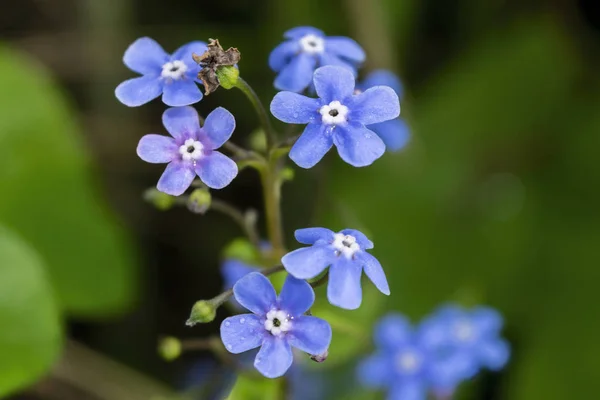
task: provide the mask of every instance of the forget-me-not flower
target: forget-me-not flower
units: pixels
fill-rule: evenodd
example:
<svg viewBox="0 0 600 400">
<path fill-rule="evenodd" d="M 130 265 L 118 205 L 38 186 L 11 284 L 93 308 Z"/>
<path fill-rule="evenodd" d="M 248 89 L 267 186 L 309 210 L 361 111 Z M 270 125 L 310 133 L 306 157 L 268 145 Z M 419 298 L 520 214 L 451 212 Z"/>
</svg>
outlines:
<svg viewBox="0 0 600 400">
<path fill-rule="evenodd" d="M 287 40 L 276 47 L 269 56 L 269 65 L 278 75 L 275 80 L 274 84 L 277 89 L 296 92 L 301 92 L 311 84 L 314 71 L 320 66 L 335 65 L 344 67 L 355 73 L 357 68 L 365 59 L 365 51 L 353 40 L 346 37 L 326 37 L 321 30 L 311 27 L 299 27 L 286 31 L 284 36 Z"/>
<path fill-rule="evenodd" d="M 224 289 L 228 290 L 232 288 L 238 280 L 250 273 L 257 271 L 257 267 L 249 265 L 239 260 L 233 259 L 228 259 L 223 262 L 221 268 L 221 272 L 224 282 Z M 240 304 L 234 299 L 236 298 L 231 298 L 230 301 L 236 308 L 241 308 Z"/>
<path fill-rule="evenodd" d="M 162 100 L 166 105 L 175 107 L 189 105 L 200 101 L 203 96 L 201 91 L 197 84 L 197 76 L 201 68 L 192 58 L 192 53 L 201 54 L 208 50 L 206 43 L 198 41 L 192 42 L 181 47 L 170 56 L 155 40 L 144 36 L 131 44 L 124 54 L 123 61 L 128 68 L 142 76 L 124 81 L 115 90 L 116 97 L 124 104 L 131 107 L 140 106 L 154 99 L 162 94 Z"/>
<path fill-rule="evenodd" d="M 335 66 L 326 66 L 318 69 L 314 74 L 314 84 L 319 98 L 315 99 L 291 92 L 279 92 L 271 102 L 271 111 L 274 116 L 283 122 L 295 124 L 308 124 L 290 151 L 290 158 L 301 167 L 310 168 L 320 161 L 334 144 L 341 158 L 348 163 L 356 167 L 368 166 L 385 152 L 385 144 L 367 125 L 377 124 L 398 117 L 400 110 L 399 99 L 393 89 L 383 86 L 376 86 L 354 95 L 355 79 L 351 72 L 346 69 Z"/>
<path fill-rule="evenodd" d="M 257 272 L 252 272 L 241 279 L 234 285 L 233 289 L 236 300 L 244 307 L 252 312 L 252 314 L 243 314 L 230 317 L 224 320 L 221 325 L 221 338 L 227 350 L 236 354 L 242 353 L 261 346 L 254 362 L 255 368 L 267 378 L 281 377 L 290 367 L 293 361 L 292 346 L 309 354 L 322 354 L 328 349 L 332 334 L 330 325 L 320 318 L 303 315 L 314 303 L 314 291 L 307 282 L 288 276 L 278 297 L 270 281 L 263 275 Z"/>
<path fill-rule="evenodd" d="M 219 107 L 212 111 L 205 120 L 204 125 L 200 127 L 199 116 L 194 107 L 189 107 L 168 108 L 163 114 L 163 124 L 172 137 L 154 134 L 145 135 L 140 141 L 137 148 L 137 154 L 141 159 L 150 163 L 168 163 L 165 171 L 159 180 L 157 186 L 158 190 L 174 196 L 180 195 L 190 186 L 196 175 L 207 186 L 214 189 L 220 189 L 228 185 L 238 173 L 237 163 L 216 150 L 220 147 L 229 139 L 235 128 L 235 120 L 232 114 L 224 108 Z"/>
<path fill-rule="evenodd" d="M 281 261 L 286 270 L 292 275 L 300 279 L 310 279 L 319 275 L 323 270 L 329 266 L 329 280 L 327 290 L 328 299 L 331 304 L 346 309 L 355 309 L 360 306 L 362 299 L 361 276 L 363 271 L 382 293 L 389 295 L 390 291 L 385 274 L 378 260 L 365 250 L 373 248 L 373 243 L 361 232 L 351 229 L 346 229 L 337 233 L 325 228 L 307 228 L 295 230 L 295 237 L 301 243 L 311 245 L 311 247 L 306 247 L 295 250 L 285 255 Z"/>
<path fill-rule="evenodd" d="M 368 128 L 377 134 L 384 142 L 388 151 L 397 151 L 405 147 L 410 138 L 410 133 L 409 128 L 405 121 L 401 118 L 397 118 L 367 126 Z M 360 93 L 370 88 L 377 86 L 387 86 L 393 89 L 401 100 L 403 96 L 403 87 L 401 82 L 396 75 L 389 71 L 385 70 L 377 70 L 372 72 L 361 82 L 357 86 L 355 92 Z"/>
</svg>

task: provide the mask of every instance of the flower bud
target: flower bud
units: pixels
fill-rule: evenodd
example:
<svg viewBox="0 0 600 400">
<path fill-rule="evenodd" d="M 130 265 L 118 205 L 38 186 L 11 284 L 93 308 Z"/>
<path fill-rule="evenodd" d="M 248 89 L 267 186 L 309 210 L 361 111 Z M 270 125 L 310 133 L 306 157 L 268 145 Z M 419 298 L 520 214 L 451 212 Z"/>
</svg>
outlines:
<svg viewBox="0 0 600 400">
<path fill-rule="evenodd" d="M 220 86 L 226 89 L 231 89 L 237 86 L 239 75 L 239 69 L 234 66 L 221 66 L 216 69 L 216 73 Z"/>
<path fill-rule="evenodd" d="M 284 181 L 291 181 L 294 179 L 295 173 L 293 169 L 289 167 L 285 167 L 281 170 L 280 175 L 281 179 Z"/>
<path fill-rule="evenodd" d="M 194 213 L 203 214 L 207 212 L 211 205 L 212 198 L 210 193 L 208 189 L 204 188 L 198 188 L 193 191 L 190 195 L 187 202 L 187 207 L 190 211 Z"/>
<path fill-rule="evenodd" d="M 161 339 L 159 343 L 158 350 L 159 355 L 166 361 L 172 361 L 178 358 L 181 354 L 182 349 L 180 340 L 174 337 L 166 337 Z"/>
<path fill-rule="evenodd" d="M 167 194 L 159 191 L 155 188 L 148 188 L 143 194 L 143 199 L 148 202 L 152 204 L 159 210 L 164 211 L 170 209 L 174 205 L 176 201 L 176 197 Z"/>
<path fill-rule="evenodd" d="M 214 320 L 216 316 L 216 308 L 211 301 L 204 300 L 200 300 L 195 303 L 193 307 L 189 318 L 186 323 L 187 326 L 193 326 L 199 323 L 206 323 L 210 322 Z"/>
<path fill-rule="evenodd" d="M 226 246 L 224 250 L 223 255 L 225 259 L 235 259 L 247 263 L 252 264 L 256 263 L 260 256 L 258 251 L 246 238 L 242 238 L 235 239 Z"/>
</svg>

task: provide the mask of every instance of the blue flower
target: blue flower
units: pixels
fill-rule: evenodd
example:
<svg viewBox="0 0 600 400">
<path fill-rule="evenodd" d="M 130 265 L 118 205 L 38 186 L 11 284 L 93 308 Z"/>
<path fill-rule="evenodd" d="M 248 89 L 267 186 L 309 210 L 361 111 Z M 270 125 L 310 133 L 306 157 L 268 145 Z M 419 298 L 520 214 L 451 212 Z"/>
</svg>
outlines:
<svg viewBox="0 0 600 400">
<path fill-rule="evenodd" d="M 168 108 L 163 114 L 163 124 L 172 137 L 153 134 L 146 135 L 140 139 L 137 149 L 137 154 L 141 159 L 150 163 L 168 163 L 167 168 L 159 180 L 157 187 L 160 191 L 175 196 L 181 195 L 190 186 L 196 175 L 210 188 L 220 189 L 228 185 L 237 174 L 238 170 L 236 163 L 216 150 L 228 140 L 235 128 L 235 119 L 230 112 L 220 107 L 211 112 L 206 119 L 203 127 L 200 127 L 199 116 L 195 109 L 191 107 Z"/>
<path fill-rule="evenodd" d="M 410 138 L 410 132 L 408 126 L 404 120 L 400 118 L 394 119 L 368 126 L 368 128 L 377 134 L 384 142 L 387 150 L 393 151 L 397 151 L 405 147 Z M 389 71 L 383 70 L 376 70 L 369 74 L 357 87 L 356 91 L 361 92 L 376 86 L 388 86 L 394 89 L 400 100 L 403 98 L 403 89 L 402 84 L 396 75 Z"/>
<path fill-rule="evenodd" d="M 224 289 L 228 290 L 232 288 L 238 280 L 242 278 L 248 274 L 257 270 L 257 267 L 251 266 L 241 261 L 234 259 L 228 259 L 222 264 L 221 269 L 221 273 L 223 277 L 224 281 Z M 237 308 L 241 308 L 240 304 L 233 298 L 229 301 Z"/>
<path fill-rule="evenodd" d="M 133 107 L 142 105 L 154 99 L 162 94 L 162 99 L 165 104 L 175 107 L 189 105 L 200 101 L 203 96 L 196 82 L 200 68 L 192 58 L 192 53 L 201 54 L 208 50 L 206 43 L 198 41 L 192 42 L 179 48 L 171 55 L 167 54 L 159 44 L 151 38 L 143 37 L 132 43 L 126 51 L 123 60 L 126 66 L 143 76 L 123 81 L 115 90 L 115 94 L 119 101 L 128 106 Z"/>
<path fill-rule="evenodd" d="M 293 363 L 292 346 L 309 354 L 320 354 L 325 352 L 329 346 L 332 334 L 330 325 L 325 321 L 316 317 L 303 315 L 314 303 L 314 291 L 307 282 L 288 276 L 278 297 L 270 281 L 259 272 L 252 272 L 238 281 L 233 288 L 236 300 L 254 314 L 242 314 L 227 318 L 221 323 L 221 338 L 227 351 L 238 354 L 261 346 L 254 362 L 255 368 L 266 377 L 271 378 L 281 377 Z"/>
<path fill-rule="evenodd" d="M 366 127 L 398 117 L 400 110 L 399 99 L 393 89 L 383 86 L 377 86 L 355 95 L 355 79 L 351 72 L 344 68 L 333 66 L 326 66 L 318 69 L 314 74 L 314 84 L 319 98 L 315 99 L 291 92 L 279 92 L 271 102 L 271 111 L 274 116 L 283 122 L 295 124 L 308 124 L 303 133 L 294 144 L 290 152 L 290 158 L 301 167 L 310 168 L 320 161 L 333 145 L 337 147 L 340 157 L 349 164 L 358 167 L 370 165 L 385 152 L 385 144 L 375 133 Z"/>
<path fill-rule="evenodd" d="M 385 274 L 378 260 L 364 250 L 373 249 L 373 243 L 363 234 L 357 230 L 347 229 L 337 233 L 325 228 L 307 228 L 295 230 L 295 237 L 300 243 L 308 244 L 312 246 L 298 249 L 287 254 L 281 260 L 284 267 L 290 274 L 300 279 L 310 279 L 316 277 L 326 268 L 330 265 L 327 293 L 329 302 L 336 306 L 347 309 L 355 309 L 360 306 L 362 299 L 361 277 L 363 269 L 369 278 L 382 293 L 389 295 L 390 291 Z"/>
<path fill-rule="evenodd" d="M 346 68 L 355 73 L 357 68 L 365 59 L 365 51 L 353 40 L 346 37 L 326 37 L 322 31 L 311 27 L 297 27 L 288 31 L 283 35 L 287 40 L 276 47 L 269 56 L 269 65 L 278 75 L 275 80 L 274 84 L 277 89 L 297 92 L 301 92 L 311 84 L 313 73 L 318 66 L 335 65 Z"/>
</svg>

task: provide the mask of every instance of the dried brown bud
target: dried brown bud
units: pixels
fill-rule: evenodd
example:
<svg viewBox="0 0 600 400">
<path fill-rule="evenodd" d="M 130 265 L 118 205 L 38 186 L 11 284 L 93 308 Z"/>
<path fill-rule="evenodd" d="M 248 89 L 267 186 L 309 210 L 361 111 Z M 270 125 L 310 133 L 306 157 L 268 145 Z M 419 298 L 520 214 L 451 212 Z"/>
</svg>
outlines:
<svg viewBox="0 0 600 400">
<path fill-rule="evenodd" d="M 193 54 L 192 57 L 202 68 L 197 77 L 202 81 L 205 88 L 205 94 L 207 95 L 215 91 L 220 85 L 220 84 L 217 74 L 217 68 L 224 66 L 232 66 L 238 63 L 241 57 L 241 55 L 237 48 L 229 48 L 225 52 L 217 39 L 209 39 L 208 50 L 201 55 Z"/>
</svg>

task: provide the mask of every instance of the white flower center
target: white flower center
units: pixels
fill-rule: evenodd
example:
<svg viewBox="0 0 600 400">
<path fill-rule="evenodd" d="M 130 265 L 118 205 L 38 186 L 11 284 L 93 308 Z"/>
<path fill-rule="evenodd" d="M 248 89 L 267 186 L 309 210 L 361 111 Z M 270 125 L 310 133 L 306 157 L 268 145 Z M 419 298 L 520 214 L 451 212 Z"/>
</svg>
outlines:
<svg viewBox="0 0 600 400">
<path fill-rule="evenodd" d="M 456 323 L 454 327 L 454 334 L 457 339 L 463 342 L 469 341 L 473 339 L 475 333 L 472 325 L 469 321 L 461 320 Z"/>
<path fill-rule="evenodd" d="M 395 361 L 396 367 L 400 373 L 411 373 L 416 371 L 420 367 L 421 361 L 419 356 L 414 352 L 409 350 L 400 353 L 396 356 Z"/>
<path fill-rule="evenodd" d="M 183 61 L 179 60 L 174 61 L 165 63 L 162 68 L 161 77 L 176 80 L 181 79 L 187 70 L 188 69 L 186 65 Z"/>
<path fill-rule="evenodd" d="M 179 152 L 181 155 L 183 160 L 187 161 L 194 160 L 194 161 L 200 159 L 202 156 L 203 145 L 199 141 L 192 139 L 187 139 L 181 147 L 180 145 Z"/>
<path fill-rule="evenodd" d="M 326 105 L 322 106 L 319 111 L 322 116 L 322 122 L 326 124 L 340 124 L 346 122 L 346 117 L 349 111 L 347 107 L 343 105 L 338 101 L 333 101 Z"/>
<path fill-rule="evenodd" d="M 272 310 L 267 313 L 266 318 L 264 325 L 265 329 L 275 336 L 278 336 L 290 330 L 292 325 L 290 317 L 284 311 L 280 310 Z"/>
<path fill-rule="evenodd" d="M 300 39 L 300 45 L 303 52 L 310 54 L 315 54 L 322 53 L 325 48 L 325 44 L 324 39 L 318 36 L 311 34 L 305 36 Z"/>
<path fill-rule="evenodd" d="M 332 244 L 336 251 L 337 255 L 343 254 L 345 257 L 350 258 L 358 251 L 360 250 L 360 246 L 356 242 L 356 238 L 351 235 L 345 235 L 341 233 L 336 233 L 334 236 L 334 240 Z"/>
</svg>

